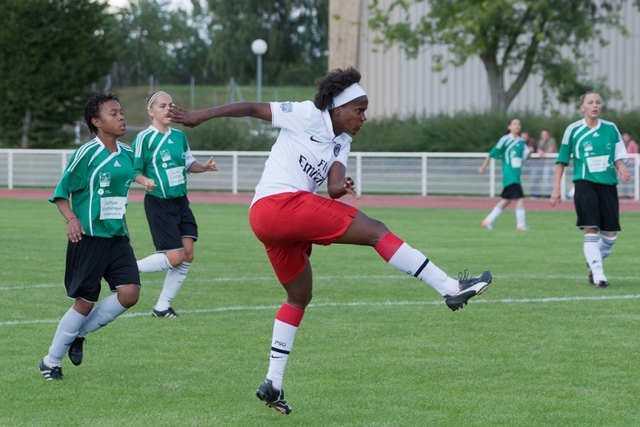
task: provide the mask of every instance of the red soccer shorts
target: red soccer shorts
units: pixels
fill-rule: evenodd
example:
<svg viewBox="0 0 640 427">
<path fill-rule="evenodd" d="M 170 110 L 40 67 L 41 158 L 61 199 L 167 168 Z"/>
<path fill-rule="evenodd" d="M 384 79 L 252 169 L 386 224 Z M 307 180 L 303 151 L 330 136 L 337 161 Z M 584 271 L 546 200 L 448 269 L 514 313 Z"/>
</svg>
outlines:
<svg viewBox="0 0 640 427">
<path fill-rule="evenodd" d="M 307 191 L 299 191 L 294 193 L 283 193 L 263 198 L 258 201 L 251 207 L 249 215 L 250 226 L 258 239 L 264 244 L 266 251 L 277 277 L 282 284 L 290 282 L 304 270 L 307 258 L 311 253 L 312 244 L 329 245 L 333 243 L 344 234 L 357 214 L 359 209 L 335 200 L 320 196 Z"/>
</svg>

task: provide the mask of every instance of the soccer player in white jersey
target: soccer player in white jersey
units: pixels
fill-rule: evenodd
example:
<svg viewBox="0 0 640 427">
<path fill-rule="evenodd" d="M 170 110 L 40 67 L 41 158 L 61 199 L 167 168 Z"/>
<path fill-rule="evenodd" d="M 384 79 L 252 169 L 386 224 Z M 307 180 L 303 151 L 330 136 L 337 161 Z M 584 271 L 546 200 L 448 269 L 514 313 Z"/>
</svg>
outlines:
<svg viewBox="0 0 640 427">
<path fill-rule="evenodd" d="M 72 156 L 50 201 L 54 202 L 63 216 L 67 229 L 68 244 L 67 248 L 65 282 L 68 297 L 74 299 L 74 304 L 64 315 L 59 323 L 48 353 L 40 363 L 40 371 L 47 380 L 61 380 L 63 376 L 61 366 L 63 357 L 67 352 L 73 365 L 80 365 L 83 357 L 83 344 L 87 333 L 93 332 L 108 324 L 138 301 L 140 289 L 140 280 L 134 252 L 130 244 L 125 218 L 129 187 L 133 180 L 133 152 L 131 148 L 117 139 L 125 134 L 126 127 L 119 100 L 112 95 L 101 94 L 90 99 L 84 107 L 84 119 L 89 129 L 96 137 L 79 148 Z M 93 309 L 100 295 L 102 277 L 106 280 L 113 294 L 105 298 Z"/>
<path fill-rule="evenodd" d="M 361 74 L 354 68 L 332 70 L 317 82 L 318 88 L 314 101 L 261 103 L 245 102 L 232 103 L 205 110 L 187 112 L 174 105 L 168 115 L 173 122 L 194 126 L 212 118 L 250 116 L 270 122 L 281 130 L 266 162 L 251 205 L 249 216 L 250 224 L 256 236 L 264 245 L 277 277 L 287 293 L 287 298 L 277 313 L 273 329 L 269 368 L 265 381 L 257 388 L 256 395 L 269 406 L 284 414 L 292 412 L 282 392 L 283 376 L 297 330 L 312 296 L 312 272 L 309 258 L 313 244 L 328 245 L 335 243 L 373 246 L 383 259 L 394 267 L 427 283 L 443 296 L 448 307 L 457 311 L 472 297 L 484 291 L 493 278 L 489 270 L 474 279 L 460 273 L 459 280 L 451 278 L 424 255 L 391 232 L 383 223 L 369 217 L 356 208 L 335 200 L 349 193 L 355 196 L 353 179 L 345 174 L 352 138 L 364 124 L 369 99 L 359 84 Z M 330 199 L 315 194 L 318 188 L 326 179 Z"/>
<path fill-rule="evenodd" d="M 501 199 L 489 214 L 482 222 L 482 226 L 490 230 L 493 228 L 493 223 L 502 213 L 505 208 L 514 200 L 516 204 L 515 212 L 516 218 L 516 229 L 520 231 L 528 230 L 526 222 L 524 203 L 524 194 L 521 182 L 521 175 L 523 162 L 530 154 L 528 147 L 520 136 L 521 122 L 518 118 L 512 118 L 509 122 L 507 128 L 507 132 L 496 144 L 490 151 L 488 155 L 479 169 L 479 174 L 484 174 L 491 158 L 502 159 L 502 183 L 503 189 L 501 195 Z"/>
<path fill-rule="evenodd" d="M 603 104 L 600 95 L 592 90 L 581 97 L 580 107 L 584 118 L 569 125 L 565 131 L 556 162 L 554 189 L 550 198 L 550 205 L 554 206 L 561 201 L 560 191 L 562 178 L 566 167 L 573 156 L 574 171 L 573 180 L 575 188 L 574 195 L 574 204 L 577 215 L 576 227 L 583 230 L 584 237 L 583 250 L 589 271 L 589 282 L 599 288 L 607 288 L 609 284 L 603 268 L 603 260 L 609 255 L 621 229 L 619 222 L 619 203 L 617 191 L 618 177 L 629 182 L 630 174 L 625 165 L 628 160 L 627 152 L 621 135 L 615 124 L 599 118 Z"/>
<path fill-rule="evenodd" d="M 194 244 L 198 237 L 198 230 L 196 220 L 189 206 L 187 195 L 187 173 L 201 173 L 207 171 L 218 171 L 217 165 L 212 156 L 205 162 L 198 162 L 192 154 L 185 134 L 181 131 L 169 127 L 170 122 L 165 113 L 172 102 L 171 96 L 162 90 L 151 94 L 146 101 L 147 112 L 151 119 L 151 125 L 145 130 L 139 133 L 134 140 L 133 147 L 135 153 L 134 166 L 135 181 L 143 185 L 146 191 L 144 201 L 145 212 L 154 244 L 157 252 L 139 261 L 138 265 L 140 273 L 146 273 L 167 271 L 162 290 L 152 313 L 154 317 L 176 318 L 177 314 L 170 305 L 183 284 L 194 257 Z"/>
</svg>

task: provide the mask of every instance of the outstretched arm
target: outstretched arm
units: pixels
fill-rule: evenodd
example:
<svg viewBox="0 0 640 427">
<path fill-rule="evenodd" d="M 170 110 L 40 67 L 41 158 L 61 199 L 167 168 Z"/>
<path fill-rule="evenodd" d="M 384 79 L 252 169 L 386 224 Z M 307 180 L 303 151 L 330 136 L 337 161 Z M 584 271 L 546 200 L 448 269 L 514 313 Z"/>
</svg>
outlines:
<svg viewBox="0 0 640 427">
<path fill-rule="evenodd" d="M 188 127 L 194 127 L 210 119 L 224 117 L 252 117 L 271 122 L 272 118 L 270 103 L 244 102 L 235 102 L 207 109 L 187 111 L 177 105 L 172 103 L 166 114 L 172 123 L 180 123 Z"/>
</svg>

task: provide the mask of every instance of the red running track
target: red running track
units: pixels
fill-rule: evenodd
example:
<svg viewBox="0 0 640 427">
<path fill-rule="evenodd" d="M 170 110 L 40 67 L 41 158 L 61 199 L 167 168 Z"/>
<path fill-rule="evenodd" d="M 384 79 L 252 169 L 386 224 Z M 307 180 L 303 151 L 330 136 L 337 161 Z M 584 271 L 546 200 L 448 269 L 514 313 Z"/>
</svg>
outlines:
<svg viewBox="0 0 640 427">
<path fill-rule="evenodd" d="M 485 210 L 493 208 L 499 200 L 499 198 L 450 196 L 449 197 L 431 196 L 424 197 L 418 196 L 389 196 L 365 195 L 358 199 L 347 195 L 340 200 L 357 207 L 373 206 L 382 207 L 444 208 L 451 209 L 478 209 Z M 253 193 L 234 194 L 223 192 L 209 192 L 191 191 L 188 196 L 190 201 L 194 203 L 240 204 L 249 205 L 253 197 Z M 0 189 L 0 198 L 19 199 L 40 199 L 47 200 L 52 194 L 52 189 L 10 189 Z M 574 210 L 572 201 L 565 201 L 553 208 L 549 205 L 549 198 L 526 198 L 525 205 L 526 210 Z M 620 199 L 620 210 L 624 212 L 640 212 L 640 202 L 626 199 Z M 135 190 L 130 193 L 130 201 L 142 201 L 144 196 L 143 191 Z"/>
</svg>

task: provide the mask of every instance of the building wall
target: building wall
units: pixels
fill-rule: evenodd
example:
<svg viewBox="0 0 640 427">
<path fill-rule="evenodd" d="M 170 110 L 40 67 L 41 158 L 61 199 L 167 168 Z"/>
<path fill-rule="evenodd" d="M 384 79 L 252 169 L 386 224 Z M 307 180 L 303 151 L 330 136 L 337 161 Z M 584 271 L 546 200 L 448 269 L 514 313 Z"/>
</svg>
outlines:
<svg viewBox="0 0 640 427">
<path fill-rule="evenodd" d="M 429 115 L 462 111 L 483 111 L 490 107 L 490 95 L 484 66 L 478 57 L 470 58 L 464 66 L 456 68 L 448 64 L 442 72 L 432 72 L 431 67 L 431 57 L 435 54 L 442 54 L 445 63 L 451 56 L 444 47 L 424 47 L 416 59 L 408 59 L 396 45 L 384 53 L 381 47 L 372 43 L 373 36 L 367 25 L 369 0 L 330 0 L 330 10 L 341 10 L 340 21 L 330 13 L 330 68 L 342 67 L 355 64 L 351 62 L 354 49 L 357 54 L 356 66 L 363 74 L 362 85 L 370 97 L 369 117 L 401 117 Z M 601 47 L 595 41 L 585 48 L 586 53 L 593 54 L 594 60 L 587 73 L 591 79 L 606 75 L 609 88 L 620 90 L 622 100 L 604 100 L 608 105 L 618 109 L 631 109 L 640 108 L 640 12 L 628 1 L 622 13 L 623 23 L 630 32 L 630 37 L 626 38 L 614 30 L 604 30 L 604 36 L 609 42 L 609 46 Z M 531 75 L 509 108 L 514 111 L 523 110 L 543 111 L 543 103 L 540 76 Z M 577 111 L 576 106 L 557 103 L 552 94 L 550 108 L 566 114 Z M 421 2 L 412 6 L 410 14 L 415 19 L 425 14 L 429 8 L 427 2 Z M 381 7 L 386 8 L 393 0 L 380 0 Z M 359 12 L 354 12 L 355 3 L 359 3 Z M 357 28 L 358 36 L 350 38 Z M 357 42 L 357 47 L 346 47 Z M 355 26 L 356 19 L 361 23 Z"/>
</svg>

